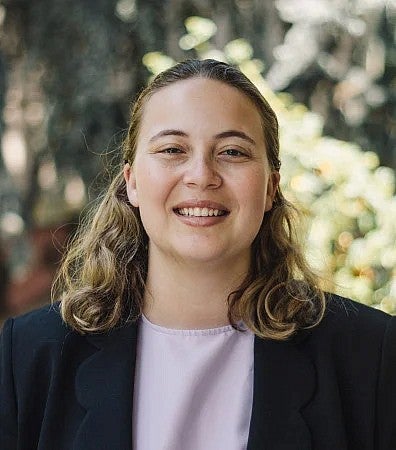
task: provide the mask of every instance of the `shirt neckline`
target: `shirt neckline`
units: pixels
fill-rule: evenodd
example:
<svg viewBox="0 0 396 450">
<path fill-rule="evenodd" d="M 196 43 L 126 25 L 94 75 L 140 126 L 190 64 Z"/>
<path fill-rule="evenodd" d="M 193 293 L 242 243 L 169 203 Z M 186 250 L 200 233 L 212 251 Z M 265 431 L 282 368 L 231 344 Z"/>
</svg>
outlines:
<svg viewBox="0 0 396 450">
<path fill-rule="evenodd" d="M 236 332 L 237 330 L 231 325 L 227 325 L 219 327 L 204 329 L 176 329 L 164 327 L 153 323 L 144 315 L 142 313 L 140 320 L 143 326 L 151 329 L 159 333 L 171 335 L 192 336 L 210 336 L 222 334 L 230 332 Z"/>
</svg>

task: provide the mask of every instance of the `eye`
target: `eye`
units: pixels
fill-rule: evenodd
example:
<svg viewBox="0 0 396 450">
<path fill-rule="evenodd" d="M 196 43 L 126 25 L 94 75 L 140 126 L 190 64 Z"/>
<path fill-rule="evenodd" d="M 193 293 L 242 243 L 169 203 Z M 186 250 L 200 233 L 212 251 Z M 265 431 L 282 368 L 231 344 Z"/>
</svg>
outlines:
<svg viewBox="0 0 396 450">
<path fill-rule="evenodd" d="M 168 147 L 159 151 L 159 153 L 168 154 L 176 154 L 183 153 L 183 150 L 179 148 L 175 147 Z"/>
<path fill-rule="evenodd" d="M 232 157 L 248 157 L 248 154 L 245 152 L 241 150 L 234 148 L 231 148 L 224 150 L 219 154 Z"/>
</svg>

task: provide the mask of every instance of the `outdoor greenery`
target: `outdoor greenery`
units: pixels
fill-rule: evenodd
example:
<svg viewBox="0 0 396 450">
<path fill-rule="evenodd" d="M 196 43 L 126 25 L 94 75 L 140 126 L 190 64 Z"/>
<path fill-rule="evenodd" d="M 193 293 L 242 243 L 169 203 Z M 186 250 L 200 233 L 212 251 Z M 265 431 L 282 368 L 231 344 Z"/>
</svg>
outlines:
<svg viewBox="0 0 396 450">
<path fill-rule="evenodd" d="M 282 188 L 287 198 L 306 212 L 308 223 L 307 253 L 311 262 L 322 275 L 329 289 L 391 313 L 396 313 L 396 211 L 395 176 L 391 169 L 379 166 L 378 156 L 372 152 L 364 152 L 355 144 L 323 136 L 323 119 L 300 104 L 295 102 L 289 94 L 274 94 L 261 74 L 263 63 L 256 59 L 252 59 L 253 51 L 247 40 L 239 39 L 229 42 L 221 52 L 211 44 L 211 39 L 216 32 L 216 26 L 212 21 L 198 17 L 191 17 L 186 20 L 187 33 L 179 40 L 182 47 L 194 48 L 199 58 L 211 57 L 236 64 L 256 85 L 274 108 L 280 121 L 281 131 Z M 144 55 L 143 62 L 154 75 L 172 65 L 176 62 L 160 52 L 152 52 Z"/>
<path fill-rule="evenodd" d="M 94 2 L 75 0 L 0 0 L 0 286 L 1 293 L 9 283 L 17 284 L 37 263 L 32 256 L 41 236 L 51 233 L 66 223 L 76 223 L 87 204 L 96 197 L 105 184 L 112 159 L 117 160 L 131 101 L 150 76 L 179 60 L 192 57 L 224 59 L 238 65 L 254 81 L 276 110 L 281 123 L 282 187 L 287 194 L 307 215 L 307 253 L 326 281 L 328 288 L 396 314 L 396 217 L 395 183 L 396 153 L 396 4 L 395 0 L 238 0 L 98 0 Z"/>
</svg>

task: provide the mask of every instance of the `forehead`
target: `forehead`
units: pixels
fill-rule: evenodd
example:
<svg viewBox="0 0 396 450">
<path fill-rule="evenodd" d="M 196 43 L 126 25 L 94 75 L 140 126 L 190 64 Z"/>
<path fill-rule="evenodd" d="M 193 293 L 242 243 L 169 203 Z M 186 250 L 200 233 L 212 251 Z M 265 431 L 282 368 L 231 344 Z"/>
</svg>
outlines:
<svg viewBox="0 0 396 450">
<path fill-rule="evenodd" d="M 144 104 L 139 133 L 143 139 L 147 133 L 152 134 L 160 131 L 165 128 L 174 129 L 182 129 L 190 134 L 199 133 L 205 135 L 215 134 L 226 129 L 237 129 L 254 135 L 256 139 L 263 141 L 263 131 L 261 117 L 257 107 L 247 95 L 235 88 L 221 81 L 199 78 L 194 78 L 186 80 L 178 81 L 155 92 Z"/>
</svg>

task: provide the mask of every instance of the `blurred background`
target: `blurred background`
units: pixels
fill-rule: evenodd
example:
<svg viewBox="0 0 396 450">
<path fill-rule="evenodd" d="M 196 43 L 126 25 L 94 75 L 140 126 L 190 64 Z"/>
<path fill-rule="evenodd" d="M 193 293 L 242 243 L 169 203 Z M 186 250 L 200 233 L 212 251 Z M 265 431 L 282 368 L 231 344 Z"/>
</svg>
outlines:
<svg viewBox="0 0 396 450">
<path fill-rule="evenodd" d="M 191 57 L 220 59 L 236 64 L 252 79 L 274 107 L 280 119 L 282 154 L 282 186 L 287 196 L 306 213 L 307 256 L 326 281 L 327 288 L 391 313 L 396 313 L 396 206 L 395 185 L 396 149 L 396 0 L 95 0 L 0 0 L 0 318 L 20 313 L 50 301 L 51 284 L 65 245 L 75 230 L 80 217 L 105 186 L 114 166 L 120 167 L 120 146 L 126 128 L 131 101 L 151 76 L 179 60 Z"/>
</svg>

